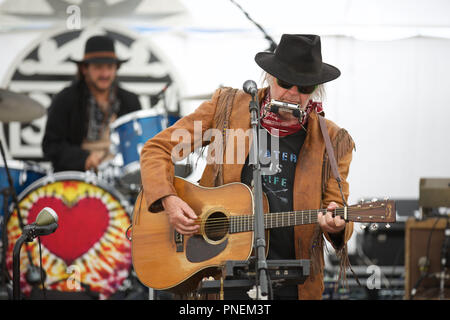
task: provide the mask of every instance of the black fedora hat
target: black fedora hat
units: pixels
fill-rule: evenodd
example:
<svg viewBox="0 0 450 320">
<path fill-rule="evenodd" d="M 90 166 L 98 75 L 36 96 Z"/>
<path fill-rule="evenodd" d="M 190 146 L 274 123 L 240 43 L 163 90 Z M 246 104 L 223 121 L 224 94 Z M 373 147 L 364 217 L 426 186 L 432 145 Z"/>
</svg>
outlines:
<svg viewBox="0 0 450 320">
<path fill-rule="evenodd" d="M 276 78 L 295 85 L 307 86 L 321 84 L 335 79 L 339 77 L 341 73 L 336 67 L 322 62 L 321 47 L 320 37 L 316 35 L 290 34 L 284 34 L 281 38 L 280 42 L 274 53 L 266 52 L 260 52 L 256 54 L 255 59 L 256 63 L 264 70 Z"/>
<path fill-rule="evenodd" d="M 86 43 L 85 48 L 84 56 L 82 60 L 68 59 L 71 61 L 79 64 L 82 63 L 116 63 L 119 65 L 129 60 L 129 59 L 122 60 L 117 57 L 114 46 L 114 41 L 110 37 L 102 35 L 97 35 L 89 38 Z"/>
</svg>

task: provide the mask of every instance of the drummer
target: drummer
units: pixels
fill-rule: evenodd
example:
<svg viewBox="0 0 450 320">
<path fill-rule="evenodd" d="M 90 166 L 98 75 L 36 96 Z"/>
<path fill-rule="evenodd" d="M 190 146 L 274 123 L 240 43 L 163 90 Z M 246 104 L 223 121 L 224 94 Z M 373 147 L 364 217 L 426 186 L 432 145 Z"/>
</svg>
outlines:
<svg viewBox="0 0 450 320">
<path fill-rule="evenodd" d="M 110 139 L 109 126 L 116 118 L 128 113 L 142 109 L 136 94 L 127 91 L 120 87 L 117 80 L 117 72 L 123 62 L 128 61 L 118 59 L 115 53 L 113 40 L 105 35 L 90 37 L 86 42 L 84 56 L 82 61 L 70 60 L 77 63 L 78 69 L 76 80 L 69 86 L 65 88 L 54 97 L 48 111 L 48 115 L 42 147 L 45 158 L 51 162 L 55 171 L 73 170 L 77 171 L 96 170 L 102 161 L 111 160 L 112 156 L 109 152 Z"/>
</svg>

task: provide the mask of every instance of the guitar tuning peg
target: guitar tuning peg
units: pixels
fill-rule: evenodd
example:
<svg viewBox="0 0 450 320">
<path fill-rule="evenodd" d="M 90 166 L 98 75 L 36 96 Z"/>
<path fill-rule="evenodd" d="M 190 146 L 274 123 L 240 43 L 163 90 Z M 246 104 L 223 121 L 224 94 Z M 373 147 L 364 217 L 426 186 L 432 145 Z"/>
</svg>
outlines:
<svg viewBox="0 0 450 320">
<path fill-rule="evenodd" d="M 361 204 L 364 204 L 365 201 L 364 198 L 360 198 L 358 202 Z"/>
<path fill-rule="evenodd" d="M 389 196 L 385 196 L 384 199 L 386 201 L 390 200 L 389 199 Z"/>
<path fill-rule="evenodd" d="M 371 202 L 373 202 L 373 203 L 378 201 L 378 199 L 376 198 L 372 198 Z"/>
<path fill-rule="evenodd" d="M 367 226 L 364 224 L 363 223 L 360 227 L 360 228 L 363 232 L 365 230 Z"/>
<path fill-rule="evenodd" d="M 375 231 L 378 230 L 378 224 L 377 223 L 373 223 L 372 225 L 371 223 L 370 229 L 371 231 Z"/>
<path fill-rule="evenodd" d="M 386 229 L 390 229 L 391 227 L 391 226 L 388 222 L 385 227 Z"/>
</svg>

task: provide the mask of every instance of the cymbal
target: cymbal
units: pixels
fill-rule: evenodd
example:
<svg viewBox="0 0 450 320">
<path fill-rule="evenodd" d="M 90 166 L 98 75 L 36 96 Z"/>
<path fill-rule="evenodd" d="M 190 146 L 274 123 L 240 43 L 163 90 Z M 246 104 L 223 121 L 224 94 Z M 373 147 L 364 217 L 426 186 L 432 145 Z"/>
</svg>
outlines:
<svg viewBox="0 0 450 320">
<path fill-rule="evenodd" d="M 46 114 L 46 109 L 41 104 L 27 96 L 23 94 L 16 93 L 11 91 L 0 88 L 0 121 L 5 122 L 11 122 L 15 121 L 20 122 L 30 122 L 35 119 L 42 117 Z"/>
</svg>

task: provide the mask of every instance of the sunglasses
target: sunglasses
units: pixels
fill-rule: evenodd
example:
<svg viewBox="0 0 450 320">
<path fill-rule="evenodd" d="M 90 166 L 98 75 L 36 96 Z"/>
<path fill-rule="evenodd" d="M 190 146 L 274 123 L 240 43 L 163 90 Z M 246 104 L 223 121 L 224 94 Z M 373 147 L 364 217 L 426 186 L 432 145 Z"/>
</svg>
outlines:
<svg viewBox="0 0 450 320">
<path fill-rule="evenodd" d="M 306 94 L 310 94 L 314 92 L 317 87 L 317 85 L 307 86 L 298 86 L 297 84 L 297 89 L 299 93 Z M 294 85 L 284 81 L 277 78 L 277 84 L 282 88 L 287 89 L 291 89 Z"/>
</svg>

